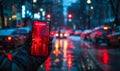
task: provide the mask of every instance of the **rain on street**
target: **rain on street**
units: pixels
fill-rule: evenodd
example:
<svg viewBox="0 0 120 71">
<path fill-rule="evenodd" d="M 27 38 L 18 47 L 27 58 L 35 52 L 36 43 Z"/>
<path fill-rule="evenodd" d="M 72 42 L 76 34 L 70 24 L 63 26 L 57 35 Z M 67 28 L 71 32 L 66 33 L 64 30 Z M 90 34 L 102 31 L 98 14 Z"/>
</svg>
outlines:
<svg viewBox="0 0 120 71">
<path fill-rule="evenodd" d="M 94 44 L 91 44 L 91 43 L 87 41 L 83 41 L 81 38 L 73 36 L 69 37 L 71 38 L 65 39 L 54 39 L 54 44 L 52 52 L 50 56 L 43 65 L 42 64 L 38 71 L 40 70 L 45 71 L 119 71 L 120 69 L 119 67 L 120 63 L 118 62 L 120 58 L 120 53 L 118 48 L 114 49 L 112 48 L 108 48 L 105 44 L 101 44 L 96 48 Z"/>
</svg>

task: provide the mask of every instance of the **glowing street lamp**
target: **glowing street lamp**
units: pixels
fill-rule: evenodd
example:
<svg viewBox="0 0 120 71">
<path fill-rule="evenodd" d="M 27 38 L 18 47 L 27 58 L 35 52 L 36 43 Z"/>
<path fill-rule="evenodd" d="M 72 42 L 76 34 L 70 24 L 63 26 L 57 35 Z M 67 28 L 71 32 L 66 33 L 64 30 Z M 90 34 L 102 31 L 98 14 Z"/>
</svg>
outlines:
<svg viewBox="0 0 120 71">
<path fill-rule="evenodd" d="M 51 15 L 49 14 L 47 14 L 47 18 L 50 19 L 51 17 Z"/>
<path fill-rule="evenodd" d="M 36 3 L 37 1 L 38 0 L 33 0 L 33 3 Z"/>
<path fill-rule="evenodd" d="M 49 22 L 51 19 L 51 14 L 47 14 L 46 17 L 46 18 Z"/>
<path fill-rule="evenodd" d="M 91 4 L 91 0 L 87 0 L 87 4 Z"/>
<path fill-rule="evenodd" d="M 91 6 L 90 9 L 93 10 L 93 6 Z"/>
<path fill-rule="evenodd" d="M 43 8 L 40 8 L 40 11 L 43 12 Z"/>
</svg>

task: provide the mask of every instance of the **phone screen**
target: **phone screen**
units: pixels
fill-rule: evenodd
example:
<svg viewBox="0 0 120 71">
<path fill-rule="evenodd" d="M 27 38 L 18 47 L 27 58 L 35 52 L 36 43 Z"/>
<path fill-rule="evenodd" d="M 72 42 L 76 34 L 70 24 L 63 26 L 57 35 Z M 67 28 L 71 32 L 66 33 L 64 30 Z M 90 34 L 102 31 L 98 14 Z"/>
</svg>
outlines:
<svg viewBox="0 0 120 71">
<path fill-rule="evenodd" d="M 45 21 L 39 21 L 35 20 L 34 22 L 33 20 L 32 34 L 32 39 L 31 52 L 30 51 L 31 55 L 38 56 L 47 56 L 49 52 L 48 53 L 49 49 L 48 51 L 49 45 L 48 47 L 50 39 L 49 38 L 49 23 Z"/>
</svg>

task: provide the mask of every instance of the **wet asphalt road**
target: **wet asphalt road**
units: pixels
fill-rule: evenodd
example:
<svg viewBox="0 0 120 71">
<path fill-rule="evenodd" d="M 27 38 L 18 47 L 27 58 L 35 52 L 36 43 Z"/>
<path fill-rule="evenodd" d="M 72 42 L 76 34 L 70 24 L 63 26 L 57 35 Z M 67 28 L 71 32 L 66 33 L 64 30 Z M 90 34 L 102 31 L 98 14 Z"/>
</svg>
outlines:
<svg viewBox="0 0 120 71">
<path fill-rule="evenodd" d="M 96 64 L 97 67 L 98 65 L 99 69 L 101 69 L 103 71 L 120 71 L 120 66 L 119 68 L 120 64 L 120 47 L 112 46 L 113 47 L 108 47 L 106 43 L 101 43 L 96 46 L 95 44 L 89 41 L 83 40 L 81 40 L 80 44 L 82 48 L 84 51 L 84 52 L 88 52 L 86 53 L 91 57 L 92 61 Z"/>
<path fill-rule="evenodd" d="M 38 71 L 103 71 L 103 69 L 99 67 L 99 66 L 94 60 L 90 54 L 89 51 L 89 49 L 86 49 L 88 47 L 80 44 L 83 43 L 84 45 L 84 41 L 81 41 L 80 37 L 70 37 L 72 38 L 64 39 L 55 39 L 52 52 L 51 54 L 44 64 L 43 64 L 39 67 Z M 73 40 L 76 39 L 78 40 Z M 86 48 L 84 48 L 85 46 Z M 72 39 L 73 38 L 75 39 Z"/>
<path fill-rule="evenodd" d="M 51 53 L 47 60 L 39 67 L 37 71 L 120 71 L 120 48 L 118 47 L 106 47 L 108 46 L 104 43 L 97 45 L 97 46 L 89 41 L 82 40 L 80 37 L 70 36 L 69 38 L 65 39 L 54 39 L 53 44 L 53 48 Z M 19 50 L 19 49 L 11 52 L 13 56 L 14 57 L 17 53 Z M 28 65 L 30 64 L 25 64 Z"/>
</svg>

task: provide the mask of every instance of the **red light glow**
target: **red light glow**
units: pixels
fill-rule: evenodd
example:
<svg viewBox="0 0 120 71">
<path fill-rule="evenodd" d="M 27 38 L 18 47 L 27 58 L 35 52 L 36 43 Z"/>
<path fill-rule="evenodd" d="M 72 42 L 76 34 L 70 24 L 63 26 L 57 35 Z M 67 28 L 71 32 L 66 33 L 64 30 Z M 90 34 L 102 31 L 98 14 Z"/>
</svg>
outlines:
<svg viewBox="0 0 120 71">
<path fill-rule="evenodd" d="M 45 67 L 46 71 L 50 71 L 51 61 L 50 63 L 51 58 L 50 57 L 46 59 L 48 60 L 45 61 Z"/>
<path fill-rule="evenodd" d="M 42 22 L 34 21 L 32 35 L 33 42 L 32 40 L 31 54 L 33 55 L 40 56 L 47 56 L 48 55 L 48 51 L 49 37 L 49 27 L 47 23 L 46 22 Z"/>
<path fill-rule="evenodd" d="M 68 57 L 68 67 L 71 67 L 72 65 L 72 56 L 70 54 Z"/>
<path fill-rule="evenodd" d="M 98 31 L 97 32 L 98 36 L 102 36 L 102 32 Z"/>
<path fill-rule="evenodd" d="M 68 18 L 72 18 L 72 15 L 70 14 L 69 13 Z"/>
<path fill-rule="evenodd" d="M 108 64 L 108 60 L 109 56 L 108 58 L 108 52 L 105 51 L 103 54 L 104 58 L 103 57 L 104 64 Z"/>
<path fill-rule="evenodd" d="M 13 54 L 9 53 L 8 52 L 7 57 L 11 62 L 12 58 L 12 55 Z"/>
</svg>

